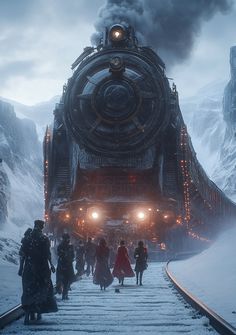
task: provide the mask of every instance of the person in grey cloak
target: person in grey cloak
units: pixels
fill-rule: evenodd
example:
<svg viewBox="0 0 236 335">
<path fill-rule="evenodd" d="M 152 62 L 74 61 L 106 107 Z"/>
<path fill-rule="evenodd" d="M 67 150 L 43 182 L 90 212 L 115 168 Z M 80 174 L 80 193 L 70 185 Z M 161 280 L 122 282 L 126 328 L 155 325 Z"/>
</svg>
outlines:
<svg viewBox="0 0 236 335">
<path fill-rule="evenodd" d="M 99 244 L 96 249 L 96 263 L 95 270 L 93 278 L 93 283 L 97 285 L 100 285 L 101 290 L 105 290 L 113 281 L 113 277 L 110 271 L 109 264 L 108 265 L 109 257 L 109 249 L 104 238 L 101 238 Z"/>
<path fill-rule="evenodd" d="M 62 298 L 63 300 L 68 299 L 68 292 L 70 288 L 71 283 L 75 280 L 74 267 L 73 269 L 74 252 L 74 248 L 72 244 L 70 244 L 70 236 L 67 232 L 62 235 L 62 241 L 58 246 L 57 250 L 58 258 L 57 270 L 56 274 L 57 280 L 56 278 L 57 284 L 57 293 L 62 293 Z"/>
<path fill-rule="evenodd" d="M 87 265 L 86 272 L 87 276 L 91 275 L 90 274 L 90 273 L 94 274 L 95 257 L 96 253 L 96 245 L 92 242 L 92 238 L 90 237 L 89 237 L 87 242 L 85 245 L 85 260 Z"/>
<path fill-rule="evenodd" d="M 34 220 L 34 229 L 26 236 L 22 240 L 22 244 L 20 249 L 21 263 L 24 259 L 18 274 L 22 276 L 23 293 L 21 298 L 22 306 L 25 312 L 25 317 L 24 324 L 29 324 L 30 318 L 34 319 L 34 314 L 37 313 L 37 320 L 41 319 L 41 314 L 46 313 L 57 312 L 58 310 L 54 296 L 51 278 L 51 271 L 55 273 L 55 269 L 51 261 L 50 242 L 48 238 L 44 235 L 42 231 L 44 227 L 44 221 L 40 220 Z"/>
</svg>

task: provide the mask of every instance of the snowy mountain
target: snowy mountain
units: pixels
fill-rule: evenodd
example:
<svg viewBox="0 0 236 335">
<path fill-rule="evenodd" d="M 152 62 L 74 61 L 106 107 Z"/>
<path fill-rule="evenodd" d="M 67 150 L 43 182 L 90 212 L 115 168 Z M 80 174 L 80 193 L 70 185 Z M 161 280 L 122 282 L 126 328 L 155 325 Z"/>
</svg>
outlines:
<svg viewBox="0 0 236 335">
<path fill-rule="evenodd" d="M 181 109 L 198 158 L 203 167 L 209 176 L 217 185 L 221 189 L 226 193 L 226 195 L 234 201 L 236 201 L 236 67 L 233 71 L 231 67 L 231 78 L 228 84 L 225 82 L 212 83 L 201 89 L 194 97 L 181 101 Z M 235 59 L 236 57 L 236 47 L 232 47 L 231 50 L 235 48 Z"/>
<path fill-rule="evenodd" d="M 13 106 L 6 102 L 0 101 L 0 181 L 1 181 L 0 188 L 1 195 L 0 206 L 0 227 L 4 229 L 11 227 L 11 232 L 17 230 L 17 226 L 22 228 L 26 225 L 32 225 L 32 221 L 36 218 L 41 218 L 43 214 L 43 186 L 42 163 L 42 146 L 38 139 L 36 128 L 34 122 L 28 119 L 20 119 L 16 117 Z"/>
<path fill-rule="evenodd" d="M 52 123 L 53 119 L 53 111 L 55 108 L 55 104 L 59 102 L 60 98 L 60 96 L 55 96 L 50 99 L 50 100 L 39 103 L 35 105 L 29 106 L 20 103 L 15 101 L 0 97 L 0 100 L 10 103 L 14 108 L 15 113 L 18 118 L 22 119 L 26 118 L 34 121 L 40 141 L 42 142 L 45 131 L 47 125 Z"/>
<path fill-rule="evenodd" d="M 214 170 L 219 164 L 221 149 L 224 139 L 226 128 L 226 124 L 223 118 L 222 107 L 222 103 L 224 88 L 226 84 L 225 82 L 216 82 L 208 85 L 203 88 L 193 97 L 180 101 L 180 105 L 183 116 L 193 143 L 194 148 L 197 154 L 198 159 L 208 175 L 220 188 L 222 185 L 220 180 L 216 180 Z"/>
</svg>

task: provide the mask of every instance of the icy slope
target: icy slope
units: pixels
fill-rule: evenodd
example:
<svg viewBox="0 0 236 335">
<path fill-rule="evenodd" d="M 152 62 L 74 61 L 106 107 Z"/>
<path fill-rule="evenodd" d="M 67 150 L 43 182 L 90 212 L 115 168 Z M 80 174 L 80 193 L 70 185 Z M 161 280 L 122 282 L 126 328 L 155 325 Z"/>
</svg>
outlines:
<svg viewBox="0 0 236 335">
<path fill-rule="evenodd" d="M 207 305 L 228 321 L 236 326 L 236 304 L 235 300 L 236 294 L 236 242 L 236 227 L 223 233 L 211 247 L 200 254 L 187 260 L 174 262 L 170 264 L 170 269 L 183 286 L 191 292 Z"/>
</svg>

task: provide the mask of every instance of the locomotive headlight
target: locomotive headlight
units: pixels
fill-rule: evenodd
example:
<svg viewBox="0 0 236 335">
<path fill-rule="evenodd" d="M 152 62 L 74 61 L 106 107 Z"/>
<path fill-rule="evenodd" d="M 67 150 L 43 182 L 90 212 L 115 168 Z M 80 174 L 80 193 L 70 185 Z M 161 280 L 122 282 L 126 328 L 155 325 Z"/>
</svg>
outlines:
<svg viewBox="0 0 236 335">
<path fill-rule="evenodd" d="M 121 35 L 121 31 L 116 30 L 116 31 L 113 32 L 113 38 L 116 39 L 120 39 Z"/>
<path fill-rule="evenodd" d="M 113 26 L 110 30 L 109 37 L 110 35 L 110 40 L 114 42 L 118 42 L 124 40 L 126 37 L 126 32 L 125 28 L 121 25 L 117 25 Z"/>
<path fill-rule="evenodd" d="M 97 220 L 99 217 L 99 215 L 97 211 L 93 211 L 91 214 L 92 219 Z"/>
<path fill-rule="evenodd" d="M 96 207 L 91 207 L 87 209 L 87 219 L 91 222 L 96 222 L 96 223 L 101 221 L 103 217 L 103 213 L 101 209 Z"/>
<path fill-rule="evenodd" d="M 143 211 L 139 211 L 138 213 L 137 211 L 137 218 L 140 220 L 144 220 L 145 218 L 145 213 Z"/>
</svg>

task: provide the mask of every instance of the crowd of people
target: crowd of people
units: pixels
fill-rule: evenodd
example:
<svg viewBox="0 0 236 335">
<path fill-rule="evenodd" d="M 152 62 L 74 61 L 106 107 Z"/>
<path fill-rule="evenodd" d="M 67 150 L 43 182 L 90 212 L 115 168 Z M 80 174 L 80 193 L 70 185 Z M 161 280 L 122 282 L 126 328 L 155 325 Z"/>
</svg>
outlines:
<svg viewBox="0 0 236 335">
<path fill-rule="evenodd" d="M 143 285 L 143 273 L 147 266 L 148 253 L 143 241 L 139 241 L 133 255 L 135 262 L 135 267 L 133 272 L 129 253 L 124 240 L 121 240 L 116 252 L 114 254 L 114 248 L 109 248 L 105 239 L 101 238 L 97 245 L 93 242 L 91 237 L 84 243 L 81 239 L 75 247 L 71 242 L 70 235 L 64 232 L 60 243 L 57 247 L 57 265 L 56 270 L 51 261 L 50 242 L 47 236 L 43 233 L 44 221 L 40 220 L 35 220 L 33 229 L 27 229 L 21 242 L 20 254 L 20 264 L 18 273 L 22 278 L 22 285 L 23 289 L 22 300 L 22 306 L 25 312 L 25 318 L 24 322 L 27 326 L 32 320 L 40 320 L 43 313 L 57 312 L 58 310 L 51 279 L 51 272 L 56 274 L 56 293 L 61 294 L 63 300 L 69 299 L 68 294 L 72 283 L 77 280 L 81 279 L 83 275 L 89 276 L 92 275 L 94 284 L 99 285 L 101 290 L 105 290 L 113 281 L 116 277 L 120 285 L 124 287 L 124 279 L 127 277 L 136 277 L 136 285 Z M 75 264 L 76 274 L 74 271 L 74 260 Z"/>
</svg>

